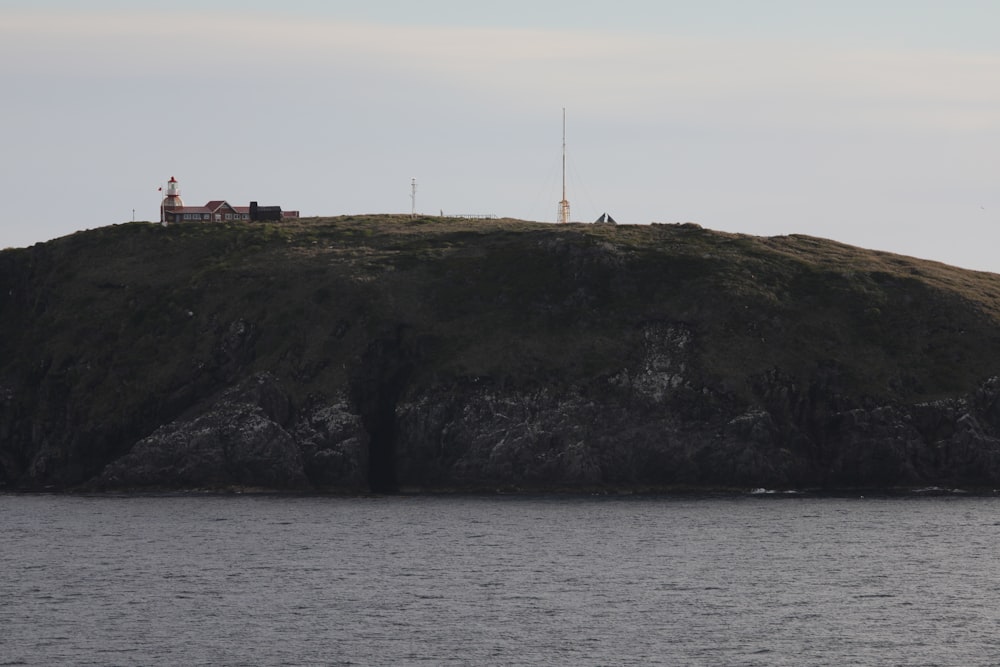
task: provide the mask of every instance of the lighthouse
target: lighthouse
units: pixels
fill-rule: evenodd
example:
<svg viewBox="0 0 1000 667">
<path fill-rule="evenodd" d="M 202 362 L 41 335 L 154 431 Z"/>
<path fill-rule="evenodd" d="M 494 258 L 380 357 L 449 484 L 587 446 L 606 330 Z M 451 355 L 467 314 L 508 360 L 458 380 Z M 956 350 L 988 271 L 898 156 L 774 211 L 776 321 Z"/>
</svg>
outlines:
<svg viewBox="0 0 1000 667">
<path fill-rule="evenodd" d="M 177 180 L 172 176 L 167 184 L 167 188 L 163 203 L 163 208 L 166 210 L 173 210 L 181 207 L 184 205 L 180 195 L 180 190 Z"/>
<path fill-rule="evenodd" d="M 167 225 L 167 220 L 166 211 L 174 211 L 183 207 L 184 205 L 180 195 L 180 189 L 177 181 L 172 175 L 168 182 L 165 195 L 161 203 L 161 224 Z"/>
</svg>

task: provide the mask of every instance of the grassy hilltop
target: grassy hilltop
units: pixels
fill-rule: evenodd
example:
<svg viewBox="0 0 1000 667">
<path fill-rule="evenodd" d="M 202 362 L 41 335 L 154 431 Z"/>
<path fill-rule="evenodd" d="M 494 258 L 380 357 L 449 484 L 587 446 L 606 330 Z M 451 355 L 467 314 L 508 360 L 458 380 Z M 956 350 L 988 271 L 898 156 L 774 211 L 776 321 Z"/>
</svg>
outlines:
<svg viewBox="0 0 1000 667">
<path fill-rule="evenodd" d="M 30 248 L 0 251 L 0 484 L 11 487 L 72 486 L 93 480 L 163 426 L 192 421 L 219 405 L 220 395 L 263 374 L 279 388 L 281 407 L 264 410 L 295 447 L 305 473 L 296 487 L 362 486 L 376 476 L 390 488 L 533 483 L 610 485 L 851 484 L 993 483 L 992 405 L 973 405 L 981 438 L 959 468 L 928 455 L 956 433 L 959 414 L 913 420 L 910 407 L 949 401 L 951 415 L 1000 370 L 1000 276 L 797 235 L 766 238 L 708 231 L 695 225 L 553 225 L 510 220 L 468 220 L 399 216 L 351 216 L 268 223 L 123 224 L 75 234 Z M 502 463 L 462 415 L 489 398 L 505 404 L 550 396 L 526 409 L 517 455 Z M 875 447 L 870 415 L 890 405 L 911 431 L 884 456 L 838 453 L 837 448 Z M 297 435 L 321 407 L 333 405 L 357 422 L 349 451 L 326 431 L 325 439 Z M 569 442 L 560 442 L 568 427 L 539 416 L 567 411 L 554 397 L 588 402 L 582 414 L 603 414 Z M 754 448 L 753 464 L 712 477 L 712 446 L 729 453 Z M 351 484 L 319 465 L 318 455 L 335 451 L 355 467 Z M 253 473 L 211 478 L 207 485 L 253 484 Z M 861 440 L 847 433 L 859 410 L 868 411 Z M 580 445 L 584 472 L 570 472 L 569 447 Z M 538 473 L 531 460 L 563 461 Z M 756 419 L 752 434 L 732 425 Z M 629 458 L 628 470 L 616 468 L 618 455 Z"/>
</svg>

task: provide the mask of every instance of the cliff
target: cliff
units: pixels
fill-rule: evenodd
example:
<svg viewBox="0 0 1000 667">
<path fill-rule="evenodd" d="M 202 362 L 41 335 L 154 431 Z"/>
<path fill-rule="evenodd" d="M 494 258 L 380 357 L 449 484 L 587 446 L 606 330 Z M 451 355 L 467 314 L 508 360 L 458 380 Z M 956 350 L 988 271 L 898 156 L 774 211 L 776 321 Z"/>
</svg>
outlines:
<svg viewBox="0 0 1000 667">
<path fill-rule="evenodd" d="M 128 489 L 253 488 L 344 492 L 447 489 L 910 488 L 933 486 L 990 489 L 1000 484 L 1000 277 L 804 236 L 764 238 L 707 231 L 695 225 L 551 225 L 508 220 L 473 221 L 365 215 L 267 224 L 123 224 L 80 233 L 43 244 L 0 252 L 0 489 Z"/>
</svg>

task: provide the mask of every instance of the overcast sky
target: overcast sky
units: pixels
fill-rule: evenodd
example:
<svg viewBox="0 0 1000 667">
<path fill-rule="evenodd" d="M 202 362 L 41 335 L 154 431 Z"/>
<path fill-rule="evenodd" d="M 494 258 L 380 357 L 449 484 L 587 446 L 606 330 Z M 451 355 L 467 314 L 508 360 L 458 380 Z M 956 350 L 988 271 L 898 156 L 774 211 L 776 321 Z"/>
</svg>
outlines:
<svg viewBox="0 0 1000 667">
<path fill-rule="evenodd" d="M 567 112 L 568 194 L 574 220 L 590 222 L 606 211 L 623 223 L 692 221 L 712 229 L 759 235 L 800 233 L 1000 273 L 1000 196 L 996 181 L 1000 141 L 1000 3 L 993 0 L 691 0 L 545 1 L 394 0 L 118 1 L 0 0 L 0 176 L 7 205 L 0 227 L 0 247 L 23 246 L 90 228 L 132 220 L 157 220 L 160 186 L 175 175 L 187 204 L 200 205 L 214 198 L 245 206 L 251 199 L 312 215 L 410 212 L 411 177 L 417 179 L 416 209 L 427 214 L 487 214 L 554 222 L 560 193 L 562 108 Z"/>
</svg>

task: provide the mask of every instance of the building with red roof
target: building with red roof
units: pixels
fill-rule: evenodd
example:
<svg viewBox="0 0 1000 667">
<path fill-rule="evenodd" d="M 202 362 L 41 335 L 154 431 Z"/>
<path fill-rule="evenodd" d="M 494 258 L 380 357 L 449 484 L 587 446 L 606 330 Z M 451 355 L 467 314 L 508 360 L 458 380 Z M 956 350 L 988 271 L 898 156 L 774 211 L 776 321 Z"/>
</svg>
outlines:
<svg viewBox="0 0 1000 667">
<path fill-rule="evenodd" d="M 166 192 L 161 205 L 161 222 L 166 225 L 172 223 L 201 221 L 206 222 L 251 221 L 251 206 L 234 206 L 223 200 L 211 200 L 203 206 L 186 206 L 180 196 L 179 184 L 175 178 L 171 177 L 167 184 Z M 298 218 L 300 212 L 280 210 L 281 219 Z"/>
</svg>

